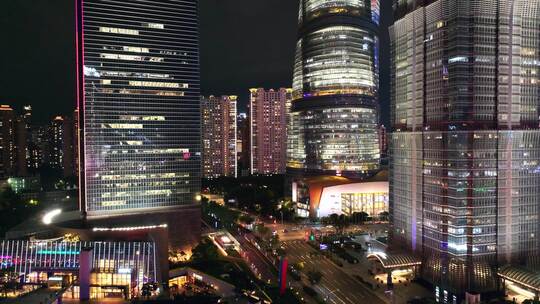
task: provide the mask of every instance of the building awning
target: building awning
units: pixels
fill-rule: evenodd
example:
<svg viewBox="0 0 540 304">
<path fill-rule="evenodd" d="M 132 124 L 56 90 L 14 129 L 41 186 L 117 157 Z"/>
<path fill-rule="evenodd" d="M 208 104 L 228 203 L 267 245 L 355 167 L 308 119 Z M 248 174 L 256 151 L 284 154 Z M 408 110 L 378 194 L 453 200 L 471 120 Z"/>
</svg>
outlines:
<svg viewBox="0 0 540 304">
<path fill-rule="evenodd" d="M 421 265 L 421 260 L 416 257 L 411 255 L 401 254 L 392 254 L 381 252 L 374 252 L 366 256 L 369 258 L 376 258 L 382 265 L 386 269 L 396 269 Z"/>
<path fill-rule="evenodd" d="M 526 268 L 518 266 L 506 265 L 498 269 L 497 275 L 502 278 L 527 288 L 540 292 L 540 272 L 530 270 Z"/>
</svg>

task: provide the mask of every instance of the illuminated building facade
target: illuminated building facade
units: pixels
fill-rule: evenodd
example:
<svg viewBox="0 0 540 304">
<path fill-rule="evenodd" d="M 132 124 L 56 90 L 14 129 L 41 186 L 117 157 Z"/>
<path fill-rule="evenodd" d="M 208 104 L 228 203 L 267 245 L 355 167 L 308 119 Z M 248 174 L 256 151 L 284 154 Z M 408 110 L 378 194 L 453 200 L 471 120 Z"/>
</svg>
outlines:
<svg viewBox="0 0 540 304">
<path fill-rule="evenodd" d="M 392 134 L 390 138 L 390 205 L 392 244 L 409 250 L 423 258 L 422 276 L 434 284 L 437 299 L 445 303 L 460 301 L 466 292 L 481 293 L 496 290 L 495 274 L 498 266 L 506 264 L 520 264 L 532 269 L 539 267 L 540 163 L 540 49 L 540 1 L 496 1 L 440 0 L 436 1 L 394 1 L 396 22 L 390 29 L 392 52 Z"/>
<path fill-rule="evenodd" d="M 250 90 L 249 118 L 250 128 L 250 148 L 251 174 L 281 174 L 285 173 L 287 144 L 287 130 L 288 116 L 292 94 L 292 89 L 281 88 L 278 90 L 258 88 Z"/>
<path fill-rule="evenodd" d="M 79 176 L 79 129 L 80 131 L 79 124 L 79 113 L 78 108 L 76 108 L 73 113 L 72 137 L 73 155 L 73 160 L 72 167 L 74 171 L 74 176 Z"/>
<path fill-rule="evenodd" d="M 291 107 L 287 148 L 287 171 L 292 181 L 292 196 L 297 204 L 299 216 L 309 209 L 312 217 L 317 215 L 309 200 L 309 187 L 304 178 L 308 176 L 319 176 L 330 175 L 361 179 L 367 178 L 378 172 L 380 165 L 380 157 L 378 127 L 378 49 L 379 1 L 355 0 L 304 0 L 300 2 L 299 19 L 299 32 L 295 60 L 293 83 L 293 99 Z"/>
<path fill-rule="evenodd" d="M 61 241 L 45 241 L 10 240 L 0 242 L 0 270 L 11 269 L 21 277 L 22 283 L 32 284 L 48 284 L 57 279 L 64 282 L 64 286 L 74 285 L 64 293 L 64 297 L 71 298 L 79 298 L 79 272 L 81 264 L 81 252 L 86 248 L 91 248 L 90 299 L 99 299 L 109 297 L 114 297 L 130 299 L 136 296 L 141 296 L 142 287 L 146 283 L 158 282 L 160 277 L 156 255 L 156 245 L 152 242 L 100 242 L 78 241 L 71 242 Z"/>
<path fill-rule="evenodd" d="M 16 149 L 15 140 L 15 126 L 16 120 L 15 114 L 12 108 L 8 105 L 0 105 L 0 156 L 1 158 L 0 175 L 4 177 L 12 175 L 16 170 L 16 157 L 15 153 Z"/>
<path fill-rule="evenodd" d="M 73 161 L 74 150 L 73 143 L 73 122 L 69 117 L 56 116 L 51 123 L 49 130 L 49 136 L 48 138 L 49 146 L 47 150 L 48 156 L 48 164 L 53 168 L 57 168 L 62 170 L 64 176 L 74 176 Z"/>
<path fill-rule="evenodd" d="M 31 106 L 23 106 L 23 114 L 18 116 L 16 120 L 15 127 L 16 156 L 17 168 L 16 174 L 19 176 L 26 176 L 29 174 L 29 170 L 28 170 L 31 165 L 31 153 L 30 149 L 31 145 L 32 116 L 32 110 Z"/>
<path fill-rule="evenodd" d="M 379 170 L 378 117 L 378 42 L 377 31 L 379 19 L 379 1 L 341 0 L 305 0 L 300 3 L 299 30 L 294 71 L 292 104 L 288 144 L 288 170 L 292 173 L 309 174 L 339 174 L 352 177 L 367 176 Z"/>
<path fill-rule="evenodd" d="M 249 119 L 246 113 L 239 113 L 237 117 L 237 148 L 238 170 L 238 175 L 243 176 L 249 175 L 250 167 L 250 126 Z"/>
<path fill-rule="evenodd" d="M 306 177 L 301 180 L 297 180 L 293 182 L 293 195 L 292 199 L 296 204 L 296 215 L 300 217 L 307 217 L 318 218 L 331 216 L 333 214 L 351 216 L 356 213 L 365 212 L 371 217 L 377 218 L 384 212 L 388 212 L 389 185 L 388 180 L 388 170 L 382 170 L 377 174 L 369 178 L 361 179 L 353 179 L 340 176 L 323 175 Z M 302 199 L 310 202 L 304 205 Z"/>
<path fill-rule="evenodd" d="M 201 162 L 198 33 L 197 0 L 178 1 L 170 0 L 161 1 L 95 0 L 79 0 L 77 7 L 77 34 L 78 102 L 80 134 L 80 169 L 81 209 L 88 217 L 110 215 L 124 215 L 128 213 L 143 213 L 175 209 L 195 203 L 200 189 Z"/>
<path fill-rule="evenodd" d="M 379 146 L 381 155 L 386 155 L 388 151 L 388 136 L 387 131 L 385 126 L 381 124 L 379 127 Z"/>
<path fill-rule="evenodd" d="M 23 106 L 24 111 L 22 115 L 17 115 L 13 109 L 8 105 L 0 105 L 0 124 L 1 129 L 0 138 L 1 161 L 0 172 L 0 176 L 28 176 L 28 169 L 31 165 L 30 158 L 30 135 L 31 131 L 30 127 L 31 111 L 31 106 Z"/>
<path fill-rule="evenodd" d="M 366 182 L 343 184 L 332 186 L 325 186 L 322 191 L 318 209 L 318 217 L 326 217 L 334 214 L 351 216 L 355 213 L 359 213 L 363 212 L 367 214 L 371 217 L 377 218 L 382 212 L 388 212 L 388 181 L 381 181 L 377 182 Z"/>
<path fill-rule="evenodd" d="M 222 176 L 226 176 L 237 177 L 237 127 L 236 123 L 237 109 L 237 96 L 222 96 L 220 97 L 212 96 L 201 98 L 202 147 L 203 153 L 203 166 L 202 171 L 204 178 L 214 178 Z"/>
</svg>

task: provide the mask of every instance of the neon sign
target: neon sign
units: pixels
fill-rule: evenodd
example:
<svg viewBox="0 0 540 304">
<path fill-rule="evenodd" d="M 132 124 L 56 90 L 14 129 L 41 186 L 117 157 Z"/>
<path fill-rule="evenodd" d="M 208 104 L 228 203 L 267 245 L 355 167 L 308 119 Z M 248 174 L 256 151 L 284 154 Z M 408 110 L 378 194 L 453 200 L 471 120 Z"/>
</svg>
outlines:
<svg viewBox="0 0 540 304">
<path fill-rule="evenodd" d="M 54 255 L 71 254 L 80 254 L 80 252 L 79 251 L 63 250 L 41 250 L 37 252 L 39 253 L 37 254 L 50 254 Z"/>
</svg>

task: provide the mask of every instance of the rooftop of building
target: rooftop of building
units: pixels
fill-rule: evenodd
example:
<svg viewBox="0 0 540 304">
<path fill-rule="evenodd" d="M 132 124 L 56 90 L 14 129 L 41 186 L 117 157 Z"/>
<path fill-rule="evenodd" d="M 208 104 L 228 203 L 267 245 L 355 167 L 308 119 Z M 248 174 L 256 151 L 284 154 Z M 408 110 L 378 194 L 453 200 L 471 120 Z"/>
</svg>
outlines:
<svg viewBox="0 0 540 304">
<path fill-rule="evenodd" d="M 540 292 L 540 272 L 536 271 L 520 266 L 509 265 L 505 265 L 500 268 L 497 273 L 499 277 L 536 291 L 536 292 Z"/>
<path fill-rule="evenodd" d="M 314 176 L 305 178 L 306 183 L 313 187 L 314 186 L 326 187 L 340 185 L 356 183 L 382 182 L 387 182 L 389 179 L 389 173 L 388 169 L 383 169 L 370 177 L 362 179 L 354 179 L 341 176 L 330 175 Z"/>
</svg>

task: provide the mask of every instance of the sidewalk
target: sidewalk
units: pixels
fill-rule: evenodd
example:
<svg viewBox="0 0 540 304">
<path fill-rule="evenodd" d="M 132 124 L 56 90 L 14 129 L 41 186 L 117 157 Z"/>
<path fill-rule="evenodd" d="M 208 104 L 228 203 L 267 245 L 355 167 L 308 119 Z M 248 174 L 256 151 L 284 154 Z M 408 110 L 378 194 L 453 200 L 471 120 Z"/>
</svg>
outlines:
<svg viewBox="0 0 540 304">
<path fill-rule="evenodd" d="M 375 286 L 379 285 L 374 290 L 377 296 L 386 302 L 391 304 L 391 301 L 385 293 L 386 289 L 386 282 L 383 283 L 376 281 L 373 275 L 369 274 L 368 271 L 371 267 L 370 263 L 367 259 L 365 253 L 360 253 L 348 250 L 348 252 L 358 258 L 360 262 L 354 265 L 344 262 L 343 270 L 353 276 L 360 276 L 365 281 Z M 406 287 L 404 283 L 400 284 L 394 281 L 393 291 L 394 291 L 395 303 L 405 303 L 412 298 L 417 296 L 422 297 L 428 297 L 432 296 L 431 291 L 416 283 L 412 282 L 408 282 Z"/>
<path fill-rule="evenodd" d="M 11 298 L 1 301 L 0 303 L 5 304 L 18 304 L 22 303 L 27 304 L 50 304 L 57 300 L 58 295 L 56 290 L 52 290 L 47 288 L 40 288 L 21 297 L 15 298 Z"/>
</svg>

